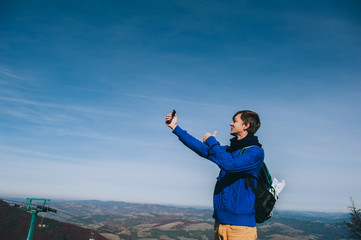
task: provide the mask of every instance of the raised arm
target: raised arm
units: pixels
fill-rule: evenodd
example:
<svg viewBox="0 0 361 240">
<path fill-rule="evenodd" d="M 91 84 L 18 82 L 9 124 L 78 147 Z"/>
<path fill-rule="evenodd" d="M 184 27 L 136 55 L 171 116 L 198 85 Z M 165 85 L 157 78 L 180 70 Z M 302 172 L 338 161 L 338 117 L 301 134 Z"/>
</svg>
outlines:
<svg viewBox="0 0 361 240">
<path fill-rule="evenodd" d="M 169 113 L 166 117 L 166 122 L 165 120 L 166 125 L 172 129 L 174 134 L 177 135 L 180 141 L 189 148 L 202 157 L 206 158 L 208 154 L 208 146 L 204 143 L 198 140 L 179 127 L 177 123 L 178 121 L 178 117 L 176 113 L 172 118 L 172 113 Z"/>
<path fill-rule="evenodd" d="M 256 147 L 252 147 L 247 149 L 244 154 L 240 154 L 238 150 L 236 154 L 229 153 L 225 150 L 213 136 L 209 136 L 206 141 L 206 144 L 209 148 L 207 158 L 211 161 L 215 163 L 222 169 L 227 172 L 240 172 L 246 174 L 250 174 L 257 175 L 258 171 L 262 165 L 264 158 L 264 152 L 262 148 Z"/>
<path fill-rule="evenodd" d="M 189 148 L 202 157 L 207 158 L 208 154 L 209 148 L 206 144 L 200 141 L 189 134 L 178 126 L 177 125 L 173 131 L 174 134 L 177 135 L 180 141 Z"/>
</svg>

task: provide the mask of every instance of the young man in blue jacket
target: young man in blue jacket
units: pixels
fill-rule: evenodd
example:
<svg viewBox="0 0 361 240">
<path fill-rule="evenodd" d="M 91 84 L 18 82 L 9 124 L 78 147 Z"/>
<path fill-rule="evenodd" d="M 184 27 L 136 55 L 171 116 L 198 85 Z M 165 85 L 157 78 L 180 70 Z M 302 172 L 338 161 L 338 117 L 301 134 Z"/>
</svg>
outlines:
<svg viewBox="0 0 361 240">
<path fill-rule="evenodd" d="M 189 148 L 199 155 L 218 165 L 220 170 L 214 192 L 213 201 L 215 225 L 214 229 L 215 239 L 224 240 L 257 239 L 257 233 L 254 208 L 255 196 L 251 188 L 246 186 L 245 181 L 245 177 L 251 175 L 256 177 L 261 169 L 264 159 L 264 152 L 258 138 L 254 135 L 261 125 L 258 114 L 252 111 L 246 110 L 237 112 L 233 117 L 233 120 L 230 125 L 231 129 L 230 134 L 234 136 L 230 141 L 230 146 L 221 146 L 216 138 L 217 130 L 212 134 L 207 132 L 203 138 L 203 142 L 199 141 L 177 125 L 178 118 L 176 113 L 173 118 L 171 113 L 166 116 L 166 124 L 172 129 L 174 134 L 178 136 L 179 140 Z M 252 178 L 254 185 L 258 184 L 254 178 Z"/>
</svg>

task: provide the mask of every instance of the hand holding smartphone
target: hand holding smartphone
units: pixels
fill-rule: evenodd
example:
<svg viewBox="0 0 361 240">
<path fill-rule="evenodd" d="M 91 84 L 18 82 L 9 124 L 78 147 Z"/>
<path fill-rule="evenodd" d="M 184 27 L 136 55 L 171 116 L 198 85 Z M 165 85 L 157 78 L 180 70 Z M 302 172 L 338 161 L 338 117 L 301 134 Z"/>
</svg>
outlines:
<svg viewBox="0 0 361 240">
<path fill-rule="evenodd" d="M 170 124 L 176 113 L 176 112 L 177 111 L 173 110 L 171 119 L 165 122 L 168 124 Z"/>
</svg>

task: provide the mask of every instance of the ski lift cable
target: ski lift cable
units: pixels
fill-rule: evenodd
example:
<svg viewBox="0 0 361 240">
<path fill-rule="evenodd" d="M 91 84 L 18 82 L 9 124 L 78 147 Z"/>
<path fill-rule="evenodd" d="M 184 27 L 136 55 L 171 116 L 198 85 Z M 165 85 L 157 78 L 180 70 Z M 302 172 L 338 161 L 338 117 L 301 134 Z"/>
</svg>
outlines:
<svg viewBox="0 0 361 240">
<path fill-rule="evenodd" d="M 59 212 L 72 218 L 73 219 L 66 218 L 62 216 L 59 214 L 56 215 L 55 212 L 47 211 L 42 213 L 42 220 L 46 214 L 49 213 L 49 215 L 53 215 L 57 217 L 55 218 L 60 218 L 68 222 L 72 222 L 79 225 L 86 225 L 86 227 L 88 227 L 92 225 L 94 225 L 94 223 L 88 220 L 78 216 L 76 216 L 67 212 L 66 211 L 57 209 L 57 212 Z M 22 207 L 26 207 L 27 205 L 28 204 L 24 201 L 20 201 L 9 199 L 0 198 L 2 201 L 12 204 L 18 204 Z M 102 226 L 104 230 L 105 230 L 111 233 L 116 234 L 110 229 L 104 226 Z M 34 203 L 31 203 L 31 207 L 33 208 L 37 208 L 39 206 Z M 49 207 L 48 207 L 48 209 L 53 209 Z"/>
<path fill-rule="evenodd" d="M 65 214 L 71 216 L 73 219 L 70 220 L 69 219 L 62 216 L 58 214 L 59 215 L 55 215 L 54 213 L 49 212 L 49 215 L 52 216 L 56 216 L 58 218 L 65 220 L 67 222 L 72 222 L 74 224 L 81 226 L 83 224 L 83 225 L 85 224 L 78 221 L 76 221 L 76 219 L 83 221 L 85 220 L 78 217 L 74 216 L 71 214 L 64 212 Z M 111 229 L 106 227 L 107 226 L 102 226 L 102 229 L 110 233 L 117 235 L 118 234 Z M 99 230 L 92 228 L 94 227 L 90 226 L 95 224 L 88 221 L 88 225 L 83 226 L 91 230 L 97 231 Z M 75 218 L 75 221 L 74 219 Z"/>
<path fill-rule="evenodd" d="M 14 200 L 1 198 L 0 199 L 1 200 L 7 203 L 12 204 L 17 204 L 25 206 L 27 204 L 25 203 L 27 202 Z"/>
<path fill-rule="evenodd" d="M 63 210 L 58 210 L 58 212 L 62 213 L 71 217 L 79 220 L 83 222 L 87 222 L 91 224 L 93 223 L 88 220 L 82 218 L 78 216 L 76 216 L 67 212 Z"/>
<path fill-rule="evenodd" d="M 59 212 L 69 216 L 73 218 L 73 221 L 77 223 L 78 224 L 83 224 L 87 226 L 91 226 L 95 224 L 95 223 L 91 221 L 78 216 L 76 216 L 65 211 L 61 210 L 59 210 Z M 108 232 L 113 232 L 109 229 L 105 229 L 108 230 L 110 231 Z"/>
<path fill-rule="evenodd" d="M 86 224 L 92 225 L 95 223 L 91 221 L 86 219 L 83 217 L 77 216 L 70 213 L 66 211 L 59 209 L 58 208 L 58 212 L 69 216 L 75 219 L 79 222 L 83 222 L 81 223 Z"/>
<path fill-rule="evenodd" d="M 31 204 L 30 204 L 27 202 L 23 201 L 19 201 L 10 199 L 0 198 L 0 200 L 1 200 L 9 204 L 13 204 L 17 207 L 29 207 L 33 209 L 39 208 L 38 209 L 42 208 L 42 206 L 41 205 L 37 205 L 36 203 L 31 202 Z M 44 209 L 51 211 L 56 210 L 51 208 L 48 208 L 50 207 Z M 34 201 L 36 201 L 35 199 Z"/>
<path fill-rule="evenodd" d="M 58 214 L 52 213 L 51 212 L 47 215 L 49 216 L 53 216 L 57 217 L 52 220 L 56 220 L 61 219 L 65 220 L 65 222 L 78 224 L 79 226 L 79 223 L 78 222 L 62 216 Z"/>
<path fill-rule="evenodd" d="M 43 221 L 45 216 L 47 215 L 48 211 L 44 211 L 46 212 L 42 215 L 41 220 L 40 226 L 43 226 Z M 47 209 L 50 209 L 49 205 L 50 205 L 48 201 L 47 203 L 46 202 L 44 207 L 46 208 L 46 204 L 49 204 L 48 205 Z"/>
<path fill-rule="evenodd" d="M 61 215 L 57 214 L 57 215 L 50 213 L 49 216 L 54 216 L 55 218 L 53 219 L 58 220 L 59 218 L 65 220 L 65 222 L 72 223 L 80 226 L 84 226 L 88 227 L 90 225 L 88 224 L 83 224 L 85 223 L 78 220 L 80 219 L 76 219 L 73 217 L 69 216 L 65 214 Z"/>
<path fill-rule="evenodd" d="M 13 205 L 13 207 L 17 207 L 22 209 L 26 211 L 28 210 L 25 210 L 29 207 L 33 208 L 31 209 L 36 209 L 38 206 L 37 205 L 33 203 L 30 205 L 27 203 L 23 201 L 20 201 L 8 199 L 0 198 L 0 200 L 1 200 L 9 204 L 9 205 Z"/>
<path fill-rule="evenodd" d="M 94 223 L 88 220 L 78 216 L 73 215 L 66 211 L 57 209 L 56 210 L 56 211 L 69 216 L 72 218 L 79 220 L 77 221 L 73 221 L 78 223 L 82 222 L 83 224 L 86 223 L 92 225 L 90 224 L 94 224 Z M 18 201 L 7 199 L 0 198 L 0 200 L 2 200 L 6 202 L 14 204 L 14 203 L 18 203 L 23 206 L 26 207 L 27 205 L 27 203 L 23 201 Z M 40 208 L 41 206 L 34 203 L 31 203 L 31 207 L 34 208 Z M 53 210 L 55 210 L 49 207 L 49 202 L 47 202 L 48 206 L 46 209 Z M 69 219 L 63 218 L 65 219 L 69 221 Z M 50 211 L 46 211 L 45 214 L 48 212 Z M 44 215 L 44 212 L 41 214 Z M 50 212 L 52 212 L 51 210 Z"/>
</svg>

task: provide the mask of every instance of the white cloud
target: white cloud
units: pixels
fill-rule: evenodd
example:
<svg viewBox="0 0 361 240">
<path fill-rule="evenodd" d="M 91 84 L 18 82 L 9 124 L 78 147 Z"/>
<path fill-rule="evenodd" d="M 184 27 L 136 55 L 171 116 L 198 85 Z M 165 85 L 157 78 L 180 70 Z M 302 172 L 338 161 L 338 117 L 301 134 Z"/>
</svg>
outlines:
<svg viewBox="0 0 361 240">
<path fill-rule="evenodd" d="M 8 77 L 19 80 L 25 80 L 25 78 L 21 76 L 17 75 L 14 73 L 8 68 L 6 66 L 0 65 L 0 74 L 1 74 Z"/>
</svg>

